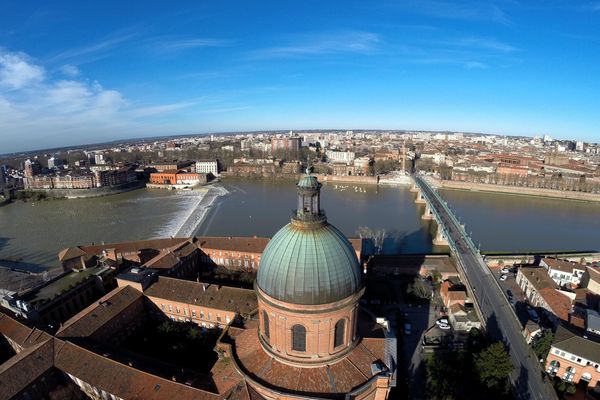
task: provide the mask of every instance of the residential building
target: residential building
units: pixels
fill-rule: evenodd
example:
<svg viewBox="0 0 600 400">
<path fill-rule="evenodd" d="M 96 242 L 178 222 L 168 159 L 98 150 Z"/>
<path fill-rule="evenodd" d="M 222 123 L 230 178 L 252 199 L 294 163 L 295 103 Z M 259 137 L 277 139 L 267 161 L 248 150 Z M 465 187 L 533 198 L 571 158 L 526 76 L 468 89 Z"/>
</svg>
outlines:
<svg viewBox="0 0 600 400">
<path fill-rule="evenodd" d="M 574 299 L 569 297 L 565 292 L 561 292 L 557 283 L 550 277 L 545 269 L 541 267 L 531 266 L 522 266 L 518 271 L 516 281 L 519 286 L 523 291 L 530 305 L 534 307 L 542 308 L 553 322 L 557 324 L 558 320 L 569 321 L 569 315 L 572 310 L 572 303 Z"/>
<path fill-rule="evenodd" d="M 299 151 L 301 146 L 301 137 L 285 137 L 283 138 L 273 138 L 271 141 L 271 149 L 273 153 L 280 151 L 289 152 Z"/>
<path fill-rule="evenodd" d="M 540 261 L 540 265 L 546 269 L 549 276 L 561 287 L 577 287 L 580 283 L 586 269 L 585 265 L 573 262 L 552 258 L 542 258 Z"/>
<path fill-rule="evenodd" d="M 584 338 L 570 331 L 562 326 L 558 326 L 555 337 L 547 357 L 545 367 L 548 374 L 558 377 L 565 381 L 577 384 L 581 381 L 587 382 L 588 388 L 592 388 L 596 393 L 600 392 L 600 343 L 595 342 Z"/>
</svg>

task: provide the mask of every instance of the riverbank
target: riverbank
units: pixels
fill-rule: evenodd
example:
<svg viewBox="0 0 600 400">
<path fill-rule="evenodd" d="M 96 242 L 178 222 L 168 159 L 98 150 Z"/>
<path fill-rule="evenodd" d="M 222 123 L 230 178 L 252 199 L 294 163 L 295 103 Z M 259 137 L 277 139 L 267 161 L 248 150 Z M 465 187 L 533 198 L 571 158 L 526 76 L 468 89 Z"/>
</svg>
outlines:
<svg viewBox="0 0 600 400">
<path fill-rule="evenodd" d="M 323 183 L 349 183 L 362 184 L 377 185 L 379 182 L 377 176 L 363 176 L 341 175 L 328 175 L 315 173 L 314 175 Z M 305 174 L 286 174 L 280 173 L 266 176 L 258 175 L 241 176 L 239 175 L 223 175 L 225 181 L 230 179 L 235 180 L 235 179 L 254 180 L 269 180 L 292 181 L 296 182 Z"/>
<path fill-rule="evenodd" d="M 600 195 L 596 194 L 581 192 L 562 191 L 549 189 L 533 188 L 498 185 L 464 182 L 449 181 L 429 178 L 436 187 L 445 189 L 454 190 L 481 192 L 499 193 L 512 195 L 542 197 L 569 200 L 589 202 L 596 202 L 600 203 Z"/>
<path fill-rule="evenodd" d="M 135 181 L 119 185 L 88 189 L 37 189 L 28 191 L 34 193 L 42 193 L 46 195 L 46 197 L 36 201 L 45 200 L 74 199 L 80 199 L 100 197 L 108 196 L 127 192 L 143 188 L 145 187 L 145 181 Z M 26 199 L 22 201 L 33 201 Z"/>
</svg>

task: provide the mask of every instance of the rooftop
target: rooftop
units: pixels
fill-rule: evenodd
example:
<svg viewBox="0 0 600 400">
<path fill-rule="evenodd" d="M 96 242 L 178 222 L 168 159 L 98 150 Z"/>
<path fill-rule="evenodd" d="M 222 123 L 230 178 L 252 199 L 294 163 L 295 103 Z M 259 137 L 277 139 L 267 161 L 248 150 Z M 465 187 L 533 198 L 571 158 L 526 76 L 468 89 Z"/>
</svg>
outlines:
<svg viewBox="0 0 600 400">
<path fill-rule="evenodd" d="M 542 261 L 550 267 L 550 268 L 558 270 L 563 272 L 567 272 L 572 274 L 574 269 L 585 270 L 585 265 L 577 263 L 559 259 L 553 258 L 542 258 L 541 262 Z"/>
<path fill-rule="evenodd" d="M 71 289 L 93 276 L 102 274 L 109 270 L 105 267 L 101 266 L 89 268 L 81 270 L 74 270 L 58 277 L 41 286 L 24 293 L 20 298 L 22 300 L 28 302 L 32 305 L 51 300 L 63 292 Z"/>
<path fill-rule="evenodd" d="M 384 359 L 385 339 L 379 338 L 363 338 L 355 348 L 345 357 L 338 362 L 327 366 L 308 368 L 295 367 L 281 363 L 267 354 L 260 345 L 257 332 L 258 327 L 257 321 L 253 320 L 248 323 L 246 327 L 235 335 L 235 361 L 244 373 L 260 384 L 275 390 L 294 393 L 330 398 L 337 398 L 364 384 L 374 376 L 371 366 L 375 362 L 380 362 Z"/>
<path fill-rule="evenodd" d="M 229 251 L 255 253 L 262 253 L 267 245 L 270 239 L 263 237 L 221 237 L 203 236 L 197 238 L 201 249 L 213 249 Z"/>
<path fill-rule="evenodd" d="M 188 304 L 208 307 L 238 313 L 242 315 L 248 315 L 257 308 L 257 298 L 253 290 L 183 280 L 165 277 L 162 276 L 144 292 L 146 296 L 179 302 Z"/>
<path fill-rule="evenodd" d="M 70 338 L 77 338 L 88 337 L 92 335 L 99 329 L 114 318 L 117 318 L 120 314 L 137 300 L 143 296 L 142 293 L 130 286 L 123 286 L 115 289 L 77 314 L 66 322 L 60 330 L 56 334 L 57 337 Z"/>
<path fill-rule="evenodd" d="M 559 325 L 555 334 L 555 338 L 552 345 L 553 346 L 564 351 L 587 359 L 600 364 L 600 343 L 589 340 L 575 334 L 561 325 Z"/>
<path fill-rule="evenodd" d="M 522 266 L 519 270 L 526 279 L 535 287 L 538 292 L 543 288 L 558 289 L 558 285 L 556 283 L 548 274 L 545 268 L 534 266 Z"/>
</svg>

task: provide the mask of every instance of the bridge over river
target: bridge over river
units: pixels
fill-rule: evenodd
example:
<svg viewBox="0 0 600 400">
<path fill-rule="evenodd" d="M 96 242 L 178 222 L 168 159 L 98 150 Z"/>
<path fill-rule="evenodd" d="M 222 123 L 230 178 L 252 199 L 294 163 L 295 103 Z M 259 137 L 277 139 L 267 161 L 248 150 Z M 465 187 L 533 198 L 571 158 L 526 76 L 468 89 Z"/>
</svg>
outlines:
<svg viewBox="0 0 600 400">
<path fill-rule="evenodd" d="M 466 285 L 472 296 L 478 313 L 489 335 L 494 338 L 502 341 L 506 344 L 512 361 L 516 368 L 510 378 L 513 385 L 513 393 L 517 399 L 537 399 L 541 400 L 558 399 L 550 381 L 543 378 L 542 366 L 533 351 L 526 343 L 522 333 L 522 328 L 510 304 L 492 275 L 482 256 L 470 237 L 450 209 L 447 204 L 421 175 L 413 175 L 413 190 L 417 192 L 417 202 L 425 203 L 425 213 L 424 218 L 435 219 L 439 228 L 433 243 L 448 245 L 456 262 L 462 280 Z"/>
</svg>

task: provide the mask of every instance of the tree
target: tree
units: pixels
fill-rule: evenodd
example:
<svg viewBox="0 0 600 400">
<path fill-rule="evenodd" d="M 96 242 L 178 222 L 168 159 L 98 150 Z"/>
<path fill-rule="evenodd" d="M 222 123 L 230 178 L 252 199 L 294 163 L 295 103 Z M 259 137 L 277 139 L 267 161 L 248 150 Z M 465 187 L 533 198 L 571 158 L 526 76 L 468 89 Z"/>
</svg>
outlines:
<svg viewBox="0 0 600 400">
<path fill-rule="evenodd" d="M 423 280 L 419 278 L 415 278 L 412 284 L 410 284 L 407 290 L 408 294 L 417 299 L 430 299 L 432 292 L 431 288 L 423 282 Z"/>
<path fill-rule="evenodd" d="M 551 330 L 547 329 L 542 332 L 541 336 L 536 339 L 533 344 L 533 349 L 537 356 L 541 360 L 545 360 L 550 350 L 551 345 L 554 339 L 554 335 Z"/>
<path fill-rule="evenodd" d="M 485 387 L 506 393 L 508 390 L 508 377 L 514 369 L 514 367 L 510 360 L 509 356 L 502 342 L 495 342 L 480 352 L 474 355 L 474 360 L 475 368 L 478 373 L 480 381 Z"/>
</svg>

